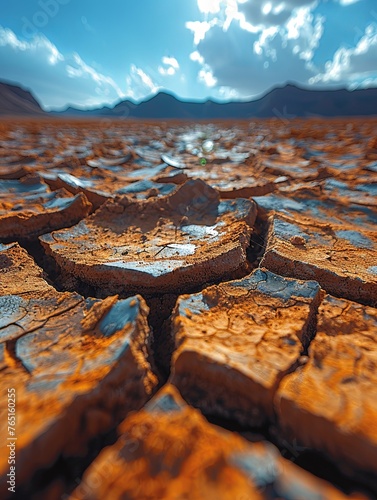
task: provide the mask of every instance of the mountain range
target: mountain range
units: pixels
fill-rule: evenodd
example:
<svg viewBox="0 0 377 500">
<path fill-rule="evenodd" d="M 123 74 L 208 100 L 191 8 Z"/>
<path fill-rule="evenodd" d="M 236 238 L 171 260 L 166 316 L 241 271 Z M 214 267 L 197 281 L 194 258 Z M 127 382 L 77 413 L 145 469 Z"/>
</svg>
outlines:
<svg viewBox="0 0 377 500">
<path fill-rule="evenodd" d="M 44 111 L 31 92 L 16 85 L 0 82 L 0 115 L 52 116 L 89 118 L 93 117 L 151 119 L 186 119 L 190 120 L 211 119 L 241 119 L 275 117 L 283 119 L 290 119 L 295 117 L 334 116 L 358 116 L 377 115 L 377 88 L 361 89 L 350 91 L 345 89 L 327 90 L 317 90 L 301 88 L 291 84 L 275 88 L 258 99 L 250 101 L 233 101 L 225 103 L 208 100 L 200 102 L 194 101 L 184 101 L 166 92 L 161 92 L 150 98 L 137 104 L 128 100 L 121 101 L 113 106 L 104 106 L 96 109 L 82 110 L 70 107 L 63 111 L 48 112 Z"/>
<path fill-rule="evenodd" d="M 15 116 L 23 115 L 28 116 L 39 115 L 44 115 L 45 112 L 30 91 L 24 89 L 18 86 L 6 83 L 0 81 L 0 115 L 11 115 Z"/>
</svg>

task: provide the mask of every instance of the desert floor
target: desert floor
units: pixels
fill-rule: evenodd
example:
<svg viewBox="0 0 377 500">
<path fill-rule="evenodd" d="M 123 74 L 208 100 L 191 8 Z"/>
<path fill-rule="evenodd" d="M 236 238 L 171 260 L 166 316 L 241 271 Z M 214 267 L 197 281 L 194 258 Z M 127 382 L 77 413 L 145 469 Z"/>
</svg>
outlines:
<svg viewBox="0 0 377 500">
<path fill-rule="evenodd" d="M 377 119 L 281 119 L 212 123 L 4 119 L 0 124 L 0 498 L 67 499 L 215 499 L 376 499 L 377 482 Z"/>
</svg>

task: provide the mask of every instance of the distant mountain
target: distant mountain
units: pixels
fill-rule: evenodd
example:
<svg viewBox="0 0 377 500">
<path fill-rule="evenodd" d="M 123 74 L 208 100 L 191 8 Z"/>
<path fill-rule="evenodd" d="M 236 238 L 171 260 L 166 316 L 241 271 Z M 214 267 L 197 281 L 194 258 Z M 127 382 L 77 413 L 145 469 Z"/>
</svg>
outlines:
<svg viewBox="0 0 377 500">
<path fill-rule="evenodd" d="M 15 116 L 13 115 L 40 116 L 46 114 L 38 102 L 30 92 L 18 86 L 0 81 L 0 115 L 8 115 Z"/>
<path fill-rule="evenodd" d="M 210 100 L 201 102 L 193 101 L 183 101 L 168 93 L 162 91 L 149 99 L 138 104 L 127 101 L 121 101 L 113 107 L 105 107 L 89 110 L 80 110 L 71 108 L 56 114 L 66 116 L 97 117 L 115 117 L 149 119 L 214 119 L 218 118 L 247 119 L 255 117 L 275 117 L 286 119 L 297 117 L 324 116 L 328 117 L 339 116 L 354 116 L 377 115 L 377 88 L 364 89 L 349 91 L 345 89 L 329 90 L 316 90 L 300 88 L 292 84 L 288 84 L 283 87 L 276 87 L 258 100 L 221 103 Z"/>
<path fill-rule="evenodd" d="M 161 92 L 147 100 L 137 104 L 127 100 L 119 102 L 113 106 L 105 106 L 100 108 L 88 110 L 82 110 L 70 107 L 63 111 L 49 113 L 50 116 L 73 117 L 81 117 L 85 118 L 96 117 L 150 119 L 186 119 L 193 120 L 208 119 L 242 119 L 276 117 L 283 119 L 298 117 L 323 116 L 329 117 L 340 116 L 366 116 L 377 115 L 377 88 L 364 89 L 349 91 L 344 89 L 330 90 L 317 90 L 300 88 L 290 83 L 282 87 L 276 87 L 259 99 L 248 101 L 235 101 L 224 103 L 209 100 L 201 102 L 193 101 L 184 101 L 166 92 Z M 47 115 L 30 92 L 14 85 L 0 82 L 0 115 Z"/>
</svg>

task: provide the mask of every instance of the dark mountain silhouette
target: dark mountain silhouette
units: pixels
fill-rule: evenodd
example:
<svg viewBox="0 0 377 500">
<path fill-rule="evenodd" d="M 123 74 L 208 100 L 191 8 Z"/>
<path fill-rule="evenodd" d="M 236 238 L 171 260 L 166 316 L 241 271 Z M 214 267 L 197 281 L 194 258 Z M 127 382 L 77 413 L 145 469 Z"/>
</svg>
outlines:
<svg viewBox="0 0 377 500">
<path fill-rule="evenodd" d="M 272 90 L 257 100 L 222 103 L 210 100 L 200 102 L 194 101 L 183 101 L 171 94 L 165 92 L 161 92 L 143 102 L 136 104 L 129 101 L 121 101 L 112 108 L 107 106 L 102 108 L 90 110 L 79 110 L 71 108 L 57 114 L 67 116 L 97 117 L 95 116 L 149 119 L 212 119 L 221 118 L 244 119 L 255 117 L 275 117 L 286 119 L 297 117 L 324 116 L 352 116 L 377 115 L 377 88 L 363 89 L 351 91 L 345 89 L 323 90 L 304 89 L 288 83 L 283 87 L 277 87 Z"/>
<path fill-rule="evenodd" d="M 31 116 L 36 115 L 43 115 L 45 112 L 30 91 L 24 89 L 16 85 L 3 82 L 0 82 L 0 115 L 27 115 Z"/>
<path fill-rule="evenodd" d="M 319 90 L 300 88 L 292 84 L 288 84 L 282 87 L 276 87 L 262 97 L 252 101 L 235 101 L 224 103 L 208 100 L 200 102 L 196 101 L 184 101 L 167 92 L 161 92 L 146 100 L 137 104 L 129 100 L 121 101 L 112 106 L 105 106 L 96 109 L 82 110 L 70 106 L 64 111 L 47 113 L 43 111 L 41 107 L 31 93 L 17 86 L 0 82 L 0 115 L 38 115 L 87 118 L 94 117 L 150 119 L 188 119 L 192 120 L 209 119 L 242 119 L 272 117 L 287 119 L 298 117 L 323 116 L 327 117 L 340 116 L 364 116 L 377 115 L 377 88 L 362 89 L 351 91 L 345 89 Z"/>
</svg>

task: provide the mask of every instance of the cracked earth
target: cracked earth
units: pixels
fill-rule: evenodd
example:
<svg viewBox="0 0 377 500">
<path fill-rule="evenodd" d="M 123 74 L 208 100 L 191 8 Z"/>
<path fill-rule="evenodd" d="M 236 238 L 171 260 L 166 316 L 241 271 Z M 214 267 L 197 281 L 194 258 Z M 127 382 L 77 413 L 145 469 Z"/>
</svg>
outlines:
<svg viewBox="0 0 377 500">
<path fill-rule="evenodd" d="M 377 494 L 377 153 L 376 120 L 295 120 L 289 123 L 276 120 L 211 124 L 72 121 L 4 121 L 0 126 L 0 497 L 37 500 L 122 499 L 239 499 L 374 499 Z M 16 389 L 17 441 L 16 495 L 7 490 L 7 389 Z"/>
</svg>

